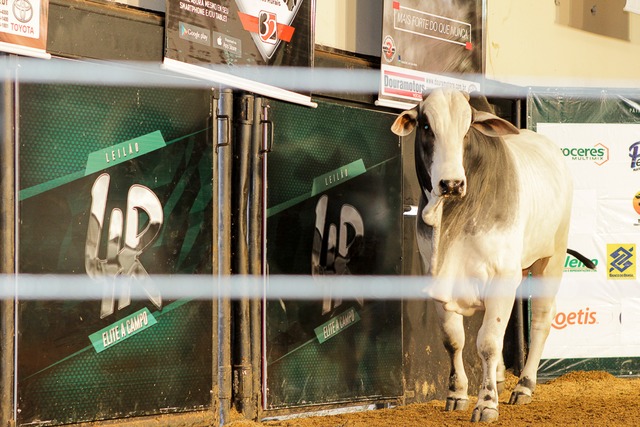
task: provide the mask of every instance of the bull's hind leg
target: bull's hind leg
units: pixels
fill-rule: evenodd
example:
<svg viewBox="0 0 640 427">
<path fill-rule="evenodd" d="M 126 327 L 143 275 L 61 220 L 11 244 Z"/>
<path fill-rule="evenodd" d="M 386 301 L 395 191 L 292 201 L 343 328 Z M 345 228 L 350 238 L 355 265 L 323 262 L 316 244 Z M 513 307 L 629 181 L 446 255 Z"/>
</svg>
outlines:
<svg viewBox="0 0 640 427">
<path fill-rule="evenodd" d="M 441 321 L 442 330 L 444 335 L 443 340 L 445 348 L 449 355 L 451 368 L 449 378 L 448 391 L 445 408 L 446 411 L 461 410 L 467 409 L 468 405 L 468 379 L 464 370 L 462 352 L 465 342 L 465 333 L 463 323 L 463 316 L 457 313 L 446 311 L 441 304 L 436 303 L 437 311 Z"/>
<path fill-rule="evenodd" d="M 530 345 L 527 359 L 519 380 L 509 400 L 509 404 L 527 404 L 531 402 L 537 379 L 537 372 L 544 346 L 550 330 L 552 321 L 555 314 L 555 296 L 559 286 L 564 257 L 554 255 L 551 259 L 547 258 L 536 261 L 530 270 L 535 280 L 535 289 L 534 296 L 531 300 L 531 320 Z"/>
</svg>

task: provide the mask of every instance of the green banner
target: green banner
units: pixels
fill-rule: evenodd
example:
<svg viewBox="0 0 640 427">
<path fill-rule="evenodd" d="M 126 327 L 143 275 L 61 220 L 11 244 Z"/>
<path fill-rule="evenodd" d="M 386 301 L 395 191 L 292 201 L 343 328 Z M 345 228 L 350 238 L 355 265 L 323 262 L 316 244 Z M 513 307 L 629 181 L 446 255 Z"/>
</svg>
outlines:
<svg viewBox="0 0 640 427">
<path fill-rule="evenodd" d="M 314 196 L 360 175 L 365 173 L 366 169 L 362 159 L 358 159 L 358 160 L 324 174 L 314 179 L 311 194 L 311 196 Z"/>
<path fill-rule="evenodd" d="M 212 274 L 211 214 L 212 208 L 212 150 L 209 125 L 210 91 L 198 90 L 67 85 L 20 84 L 20 121 L 19 186 L 18 273 L 33 275 L 76 275 L 103 294 L 102 300 L 81 300 L 64 295 L 54 300 L 19 300 L 17 313 L 17 391 L 18 425 L 40 424 L 55 425 L 159 414 L 169 408 L 176 412 L 197 410 L 211 405 L 212 374 L 211 301 L 173 301 L 166 298 L 146 277 L 169 275 Z M 128 296 L 141 288 L 149 298 L 141 300 Z"/>
<path fill-rule="evenodd" d="M 350 308 L 345 312 L 333 318 L 316 328 L 314 330 L 318 339 L 319 343 L 323 343 L 335 336 L 350 326 L 361 320 L 360 317 L 354 308 Z"/>
<path fill-rule="evenodd" d="M 140 332 L 144 331 L 157 323 L 156 319 L 147 308 L 144 308 L 90 335 L 89 338 L 97 353 L 99 353 L 118 344 Z"/>
<path fill-rule="evenodd" d="M 271 107 L 271 119 L 276 123 L 273 150 L 269 155 L 267 241 L 267 261 L 270 274 L 335 275 L 391 275 L 401 273 L 402 235 L 402 176 L 400 144 L 390 130 L 394 115 L 332 103 L 320 103 L 314 110 L 274 101 Z M 344 300 L 328 295 L 321 300 L 295 300 L 267 301 L 265 313 L 266 319 L 267 407 L 271 409 L 359 400 L 373 396 L 396 397 L 402 394 L 401 303 L 397 301 Z"/>
</svg>

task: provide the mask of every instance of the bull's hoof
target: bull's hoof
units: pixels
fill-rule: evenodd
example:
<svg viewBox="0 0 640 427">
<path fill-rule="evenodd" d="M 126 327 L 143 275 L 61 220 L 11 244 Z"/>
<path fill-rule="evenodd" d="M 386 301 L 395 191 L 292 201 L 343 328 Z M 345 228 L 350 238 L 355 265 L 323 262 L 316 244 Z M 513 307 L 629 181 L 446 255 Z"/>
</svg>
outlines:
<svg viewBox="0 0 640 427">
<path fill-rule="evenodd" d="M 481 409 L 476 407 L 472 413 L 471 422 L 493 422 L 498 420 L 499 413 L 496 408 L 487 408 Z"/>
<path fill-rule="evenodd" d="M 445 410 L 446 411 L 462 411 L 467 409 L 468 407 L 469 400 L 467 399 L 455 398 L 450 397 L 446 399 Z"/>
<path fill-rule="evenodd" d="M 502 381 L 498 381 L 497 384 L 497 391 L 498 395 L 502 393 L 503 392 L 505 388 L 505 384 L 504 380 Z"/>
<path fill-rule="evenodd" d="M 532 396 L 519 392 L 514 391 L 511 395 L 510 397 L 509 404 L 514 405 L 523 405 L 531 403 L 532 399 Z"/>
</svg>

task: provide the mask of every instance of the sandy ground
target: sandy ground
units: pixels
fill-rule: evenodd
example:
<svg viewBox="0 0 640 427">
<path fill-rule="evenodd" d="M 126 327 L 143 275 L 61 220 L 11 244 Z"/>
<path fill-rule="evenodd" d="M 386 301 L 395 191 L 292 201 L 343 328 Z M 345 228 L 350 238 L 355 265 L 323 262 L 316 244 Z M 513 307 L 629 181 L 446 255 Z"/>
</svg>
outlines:
<svg viewBox="0 0 640 427">
<path fill-rule="evenodd" d="M 508 376 L 505 390 L 500 396 L 500 416 L 498 421 L 490 425 L 494 426 L 633 426 L 640 425 L 640 379 L 629 379 L 617 378 L 607 373 L 596 371 L 591 372 L 573 372 L 544 384 L 538 384 L 532 404 L 521 406 L 507 405 L 511 389 L 515 385 L 516 377 Z M 310 417 L 260 423 L 238 420 L 228 424 L 233 427 L 254 427 L 259 426 L 282 427 L 365 427 L 392 426 L 396 427 L 435 426 L 471 426 L 470 419 L 475 400 L 472 396 L 468 411 L 444 412 L 444 401 L 434 401 L 423 404 L 414 404 L 395 408 L 320 417 Z"/>
</svg>

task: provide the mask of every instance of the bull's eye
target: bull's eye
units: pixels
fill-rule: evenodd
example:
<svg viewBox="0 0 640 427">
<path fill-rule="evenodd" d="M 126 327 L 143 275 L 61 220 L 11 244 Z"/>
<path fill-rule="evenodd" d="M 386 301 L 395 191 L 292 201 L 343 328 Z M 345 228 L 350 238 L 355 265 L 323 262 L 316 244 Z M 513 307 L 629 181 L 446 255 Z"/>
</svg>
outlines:
<svg viewBox="0 0 640 427">
<path fill-rule="evenodd" d="M 425 124 L 424 126 L 424 130 L 429 130 L 430 127 L 429 124 Z"/>
</svg>

